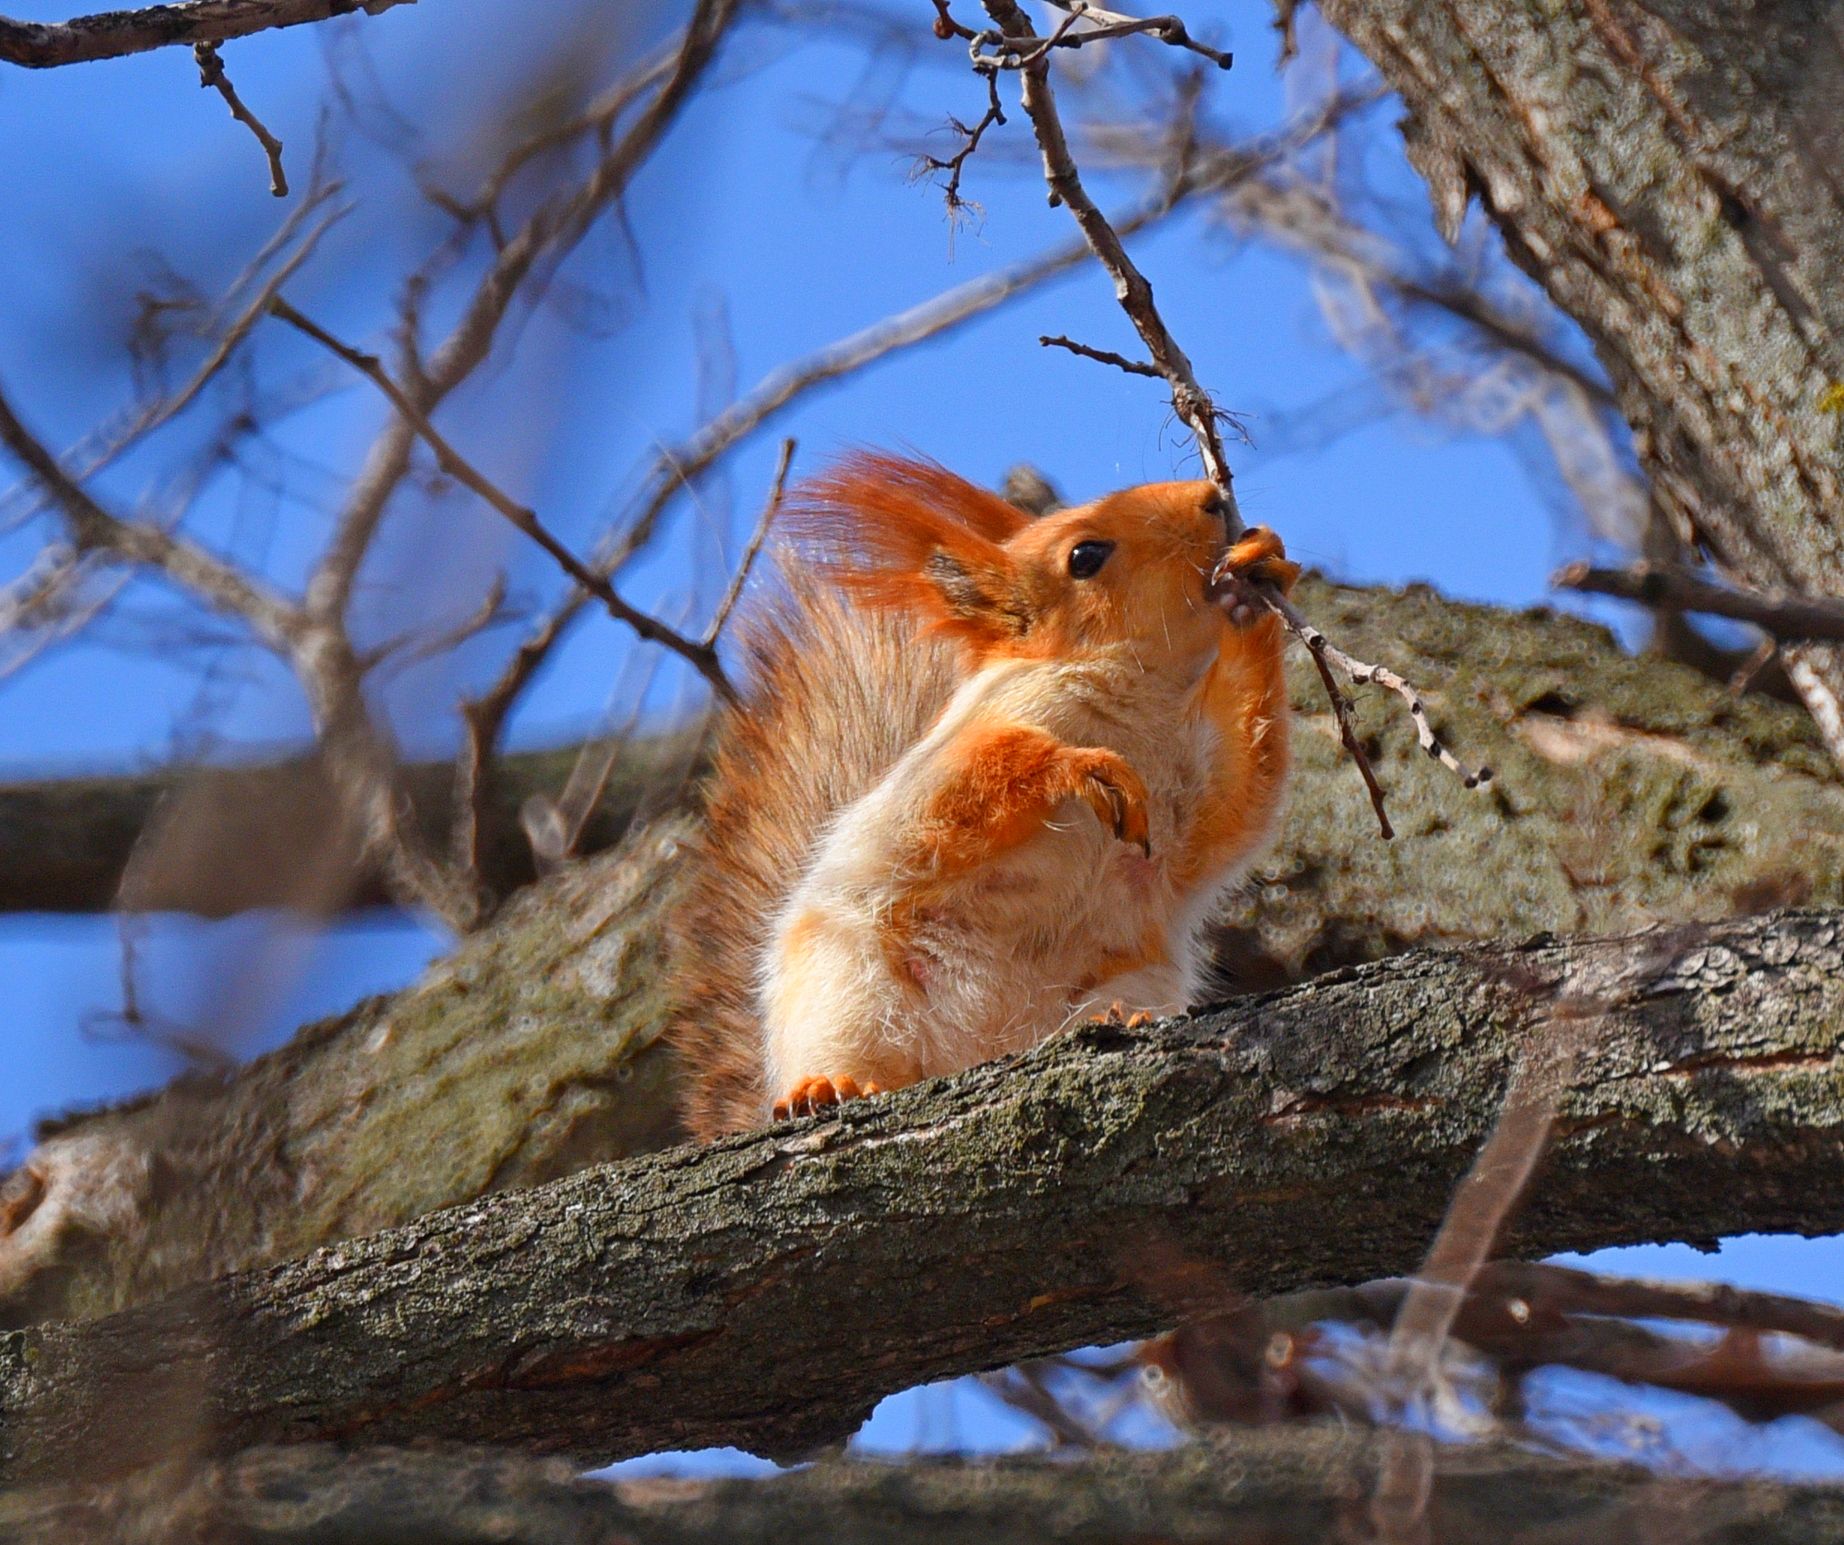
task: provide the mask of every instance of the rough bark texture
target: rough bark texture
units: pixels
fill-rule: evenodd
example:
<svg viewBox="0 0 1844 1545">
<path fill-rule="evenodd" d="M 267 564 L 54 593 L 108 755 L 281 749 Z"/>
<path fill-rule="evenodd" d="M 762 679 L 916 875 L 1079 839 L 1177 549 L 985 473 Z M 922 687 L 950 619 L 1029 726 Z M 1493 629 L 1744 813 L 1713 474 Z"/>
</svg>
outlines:
<svg viewBox="0 0 1844 1545">
<path fill-rule="evenodd" d="M 1419 944 L 1630 927 L 1635 919 L 1713 919 L 1787 902 L 1844 903 L 1844 791 L 1803 713 L 1759 697 L 1736 698 L 1684 667 L 1622 655 L 1602 630 L 1543 612 L 1517 614 L 1442 600 L 1429 592 L 1340 589 L 1308 581 L 1303 604 L 1355 651 L 1396 661 L 1421 685 L 1443 733 L 1500 772 L 1490 790 L 1470 795 L 1418 752 L 1387 699 L 1365 707 L 1401 836 L 1382 843 L 1307 665 L 1293 663 L 1298 773 L 1286 833 L 1225 934 L 1223 952 L 1237 989 L 1261 988 Z M 39 1147 L 42 1198 L 17 1234 L 0 1238 L 0 1323 L 87 1316 L 136 1303 L 201 1277 L 258 1265 L 478 1196 L 656 1146 L 670 1137 L 670 1057 L 654 1046 L 667 987 L 656 975 L 662 910 L 671 893 L 671 828 L 618 857 L 604 856 L 537 886 L 415 988 L 316 1026 L 223 1084 L 192 1083 L 127 1109 L 74 1120 Z"/>
<path fill-rule="evenodd" d="M 1395 1440 L 1380 1434 L 1293 1427 L 1220 1433 L 1165 1453 L 1107 1453 L 1069 1462 L 1033 1457 L 978 1463 L 943 1460 L 826 1463 L 765 1480 L 600 1483 L 576 1478 L 565 1465 L 492 1452 L 347 1451 L 319 1446 L 258 1450 L 223 1463 L 167 1467 L 97 1491 L 38 1490 L 0 1497 L 0 1530 L 21 1545 L 86 1545 L 92 1541 L 262 1541 L 272 1545 L 331 1545 L 359 1540 L 424 1545 L 805 1545 L 1125 1545 L 1158 1540 L 1177 1545 L 1325 1545 L 1360 1525 Z M 1550 1457 L 1496 1444 L 1433 1450 L 1426 1540 L 1433 1545 L 1523 1540 L 1636 1545 L 1667 1538 L 1682 1545 L 1801 1545 L 1844 1537 L 1844 1493 L 1836 1487 L 1668 1478 L 1641 1467 Z"/>
<path fill-rule="evenodd" d="M 54 23 L 20 21 L 0 15 L 0 61 L 28 67 L 45 68 L 117 57 L 166 46 L 216 43 L 262 31 L 320 21 L 361 10 L 374 16 L 410 0 L 182 0 L 133 10 L 104 11 Z"/>
<path fill-rule="evenodd" d="M 1764 0 L 1741 6 L 1697 0 L 1325 0 L 1324 14 L 1375 62 L 1406 103 L 1409 152 L 1431 187 L 1437 220 L 1451 236 L 1469 196 L 1478 196 L 1503 233 L 1511 254 L 1592 337 L 1665 509 L 1735 577 L 1759 588 L 1844 594 L 1843 418 L 1825 410 L 1828 390 L 1844 379 L 1844 13 L 1832 0 Z M 1836 724 L 1844 674 L 1836 647 L 1811 647 L 1793 676 L 1821 721 Z"/>
<path fill-rule="evenodd" d="M 599 1462 L 670 1446 L 734 1445 L 789 1456 L 851 1433 L 882 1395 L 921 1382 L 1151 1332 L 1225 1300 L 1411 1271 L 1420 1260 L 1534 1036 L 1574 1038 L 1551 1160 L 1505 1240 L 1514 1255 L 1765 1231 L 1844 1230 L 1844 911 L 1793 913 L 1602 940 L 1412 953 L 1158 1027 L 1085 1026 L 1025 1054 L 792 1125 L 671 1151 L 460 1207 L 100 1320 L 0 1335 L 0 1481 L 113 1472 L 185 1449 L 219 1452 L 262 1441 L 442 1439 L 517 1445 Z M 1593 1002 L 1593 1016 L 1551 1021 L 1547 1004 Z"/>
<path fill-rule="evenodd" d="M 338 829 L 340 802 L 319 760 L 299 759 L 274 763 L 158 772 L 135 776 L 71 776 L 0 784 L 0 912 L 97 912 L 118 906 L 132 860 L 134 907 L 220 917 L 251 908 L 289 905 L 300 892 L 296 879 L 321 837 Z M 481 858 L 482 877 L 497 894 L 507 894 L 537 878 L 518 816 L 527 799 L 559 795 L 582 748 L 570 746 L 506 757 L 492 780 Z M 646 801 L 691 772 L 696 737 L 680 733 L 636 740 L 622 747 L 582 834 L 579 850 L 592 854 L 615 844 Z M 446 846 L 455 777 L 451 761 L 408 765 L 401 778 L 425 842 L 436 851 Z M 342 906 L 385 905 L 383 878 L 374 871 L 355 876 Z M 170 814 L 183 799 L 186 830 L 175 832 Z"/>
</svg>

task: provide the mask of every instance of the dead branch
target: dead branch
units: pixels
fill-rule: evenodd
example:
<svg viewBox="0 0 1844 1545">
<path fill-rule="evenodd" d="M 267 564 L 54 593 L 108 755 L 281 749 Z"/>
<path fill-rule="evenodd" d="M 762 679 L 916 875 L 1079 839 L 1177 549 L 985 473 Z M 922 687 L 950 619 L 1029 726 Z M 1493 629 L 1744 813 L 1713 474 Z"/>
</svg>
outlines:
<svg viewBox="0 0 1844 1545">
<path fill-rule="evenodd" d="M 1622 569 L 1600 568 L 1578 561 L 1558 571 L 1550 581 L 1556 588 L 1609 596 L 1658 608 L 1716 615 L 1754 625 L 1781 642 L 1808 641 L 1844 642 L 1844 600 L 1786 592 L 1751 591 L 1718 582 L 1676 565 L 1644 561 Z"/>
<path fill-rule="evenodd" d="M 24 22 L 0 16 L 0 61 L 32 68 L 46 68 L 113 58 L 173 45 L 211 45 L 260 32 L 322 21 L 361 10 L 373 17 L 409 0 L 179 0 L 134 10 L 100 12 L 58 23 Z"/>
<path fill-rule="evenodd" d="M 1812 911 L 1614 938 L 1412 954 L 1162 1027 L 1087 1026 L 1017 1057 L 815 1118 L 484 1199 L 291 1264 L 200 1285 L 170 1299 L 88 1324 L 49 1325 L 0 1338 L 0 1466 L 9 1482 L 123 1468 L 161 1456 L 168 1438 L 149 1379 L 211 1392 L 205 1443 L 219 1451 L 274 1439 L 479 1439 L 599 1460 L 661 1446 L 729 1443 L 787 1455 L 851 1431 L 883 1393 L 941 1377 L 1141 1334 L 1220 1307 L 1225 1286 L 1262 1296 L 1317 1280 L 1362 1280 L 1411 1267 L 1438 1226 L 1447 1195 L 1496 1120 L 1509 1065 L 1528 1034 L 1528 995 L 1595 990 L 1602 1011 L 1562 1104 L 1547 1172 L 1506 1239 L 1517 1254 L 1756 1230 L 1844 1227 L 1844 1192 L 1828 1182 L 1844 1158 L 1836 1021 L 1844 1009 L 1844 919 Z M 1151 1243 L 1198 1268 L 1146 1274 Z"/>
<path fill-rule="evenodd" d="M 282 159 L 283 144 L 243 102 L 225 72 L 215 43 L 194 44 L 194 57 L 200 71 L 202 88 L 217 90 L 228 106 L 234 119 L 246 125 L 264 150 L 269 164 L 272 195 L 279 198 L 288 196 L 288 185 Z"/>
</svg>

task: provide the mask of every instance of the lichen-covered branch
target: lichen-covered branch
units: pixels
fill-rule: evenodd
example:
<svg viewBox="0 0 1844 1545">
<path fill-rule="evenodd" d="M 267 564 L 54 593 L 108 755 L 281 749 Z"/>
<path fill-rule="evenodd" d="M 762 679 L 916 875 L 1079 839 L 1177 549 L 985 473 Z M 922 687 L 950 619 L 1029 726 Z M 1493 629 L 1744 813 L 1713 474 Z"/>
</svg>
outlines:
<svg viewBox="0 0 1844 1545">
<path fill-rule="evenodd" d="M 1490 759 L 1499 775 L 1490 792 L 1464 801 L 1383 705 L 1360 699 L 1356 715 L 1391 783 L 1398 842 L 1353 841 L 1369 816 L 1307 661 L 1290 664 L 1296 768 L 1288 823 L 1216 942 L 1229 981 L 1247 992 L 1422 945 L 1622 928 L 1636 915 L 1663 920 L 1715 919 L 1793 901 L 1844 907 L 1844 788 L 1803 712 L 1767 698 L 1739 697 L 1684 666 L 1624 655 L 1603 631 L 1561 616 L 1461 605 L 1428 592 L 1343 589 L 1305 580 L 1301 602 L 1360 653 L 1386 642 L 1407 670 L 1443 687 L 1426 702 L 1435 723 Z M 416 986 L 319 1025 L 220 1084 L 191 1083 L 130 1108 L 74 1119 L 45 1137 L 32 1161 L 46 1174 L 47 1219 L 66 1218 L 0 1293 L 0 1320 L 88 1316 L 142 1301 L 200 1277 L 259 1265 L 533 1178 L 561 1174 L 658 1143 L 674 1069 L 655 1046 L 666 984 L 652 980 L 675 849 L 666 831 L 659 842 L 572 868 L 535 887 Z M 0 874 L 106 894 L 109 870 L 79 856 L 125 855 L 157 784 L 30 785 L 0 795 Z M 210 773 L 203 803 L 229 824 L 223 848 L 264 855 L 235 873 L 137 877 L 162 906 L 223 910 L 261 901 L 264 870 L 285 871 L 285 856 L 260 846 L 266 830 L 295 830 L 286 801 L 318 797 L 316 774 Z M 654 780 L 686 761 L 685 747 L 631 746 L 583 843 L 604 846 Z M 574 752 L 512 759 L 502 805 L 563 788 Z M 515 880 L 531 858 L 516 834 L 488 852 L 487 874 Z M 446 820 L 446 769 L 411 768 L 408 785 Z"/>
<path fill-rule="evenodd" d="M 456 1545 L 802 1545 L 1099 1545 L 1158 1539 L 1176 1545 L 1317 1545 L 1345 1537 L 1351 1502 L 1371 1485 L 1384 1455 L 1382 1437 L 1321 1426 L 1219 1432 L 1171 1451 L 1104 1453 L 1071 1463 L 1032 1455 L 986 1462 L 951 1459 L 828 1462 L 761 1480 L 595 1482 L 577 1477 L 565 1465 L 486 1450 L 351 1452 L 319 1445 L 259 1450 L 222 1462 L 165 1467 L 95 1490 L 41 1487 L 0 1497 L 0 1528 L 23 1545 L 111 1545 L 123 1538 L 257 1538 L 271 1545 L 314 1545 L 333 1539 L 444 1541 Z M 1686 1545 L 1800 1545 L 1844 1533 L 1844 1494 L 1835 1486 L 1665 1476 L 1641 1466 L 1556 1458 L 1503 1443 L 1436 1450 L 1427 1545 L 1476 1545 L 1477 1541 L 1646 1539 L 1653 1528 Z"/>
<path fill-rule="evenodd" d="M 1028 1053 L 792 1124 L 666 1152 L 433 1214 L 404 1226 L 86 1324 L 50 1324 L 0 1336 L 0 1475 L 10 1482 L 121 1470 L 187 1449 L 321 1439 L 490 1441 L 597 1462 L 667 1446 L 731 1444 L 787 1457 L 850 1433 L 882 1396 L 913 1384 L 1151 1332 L 1222 1305 L 1225 1291 L 1257 1295 L 1412 1270 L 1438 1227 L 1454 1184 L 1496 1122 L 1508 1075 L 1548 1002 L 1590 1002 L 1544 1171 L 1504 1236 L 1512 1255 L 1758 1231 L 1844 1230 L 1844 1048 L 1844 911 L 1792 913 L 1608 938 L 1409 954 L 1159 1027 L 1083 1026 Z M 148 1398 L 153 1387 L 185 1391 L 195 1418 L 176 1433 L 175 1401 Z"/>
</svg>

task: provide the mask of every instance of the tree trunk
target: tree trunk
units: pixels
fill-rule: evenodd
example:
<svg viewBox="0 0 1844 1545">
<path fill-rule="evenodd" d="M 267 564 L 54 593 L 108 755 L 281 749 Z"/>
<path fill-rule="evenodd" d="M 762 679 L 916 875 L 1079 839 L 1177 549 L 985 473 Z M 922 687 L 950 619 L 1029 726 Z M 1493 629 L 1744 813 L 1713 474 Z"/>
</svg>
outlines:
<svg viewBox="0 0 1844 1545">
<path fill-rule="evenodd" d="M 1452 238 L 1469 197 L 1478 196 L 1516 260 L 1593 339 L 1666 513 L 1731 576 L 1755 586 L 1844 595 L 1844 505 L 1839 504 L 1843 422 L 1830 395 L 1844 375 L 1844 10 L 1830 0 L 1760 0 L 1746 5 L 1694 0 L 1575 0 L 1542 6 L 1502 0 L 1324 0 L 1321 10 L 1375 63 L 1406 103 L 1409 154 L 1430 185 L 1438 225 Z M 1844 756 L 1844 658 L 1832 645 L 1795 651 L 1790 672 L 1837 755 Z"/>
</svg>

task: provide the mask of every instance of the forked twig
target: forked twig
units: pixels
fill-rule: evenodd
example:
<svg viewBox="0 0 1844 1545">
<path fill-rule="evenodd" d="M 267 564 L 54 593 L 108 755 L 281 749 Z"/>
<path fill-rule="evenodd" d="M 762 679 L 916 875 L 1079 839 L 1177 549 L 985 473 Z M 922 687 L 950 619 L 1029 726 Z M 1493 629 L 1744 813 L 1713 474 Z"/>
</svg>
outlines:
<svg viewBox="0 0 1844 1545">
<path fill-rule="evenodd" d="M 600 601 L 609 613 L 647 641 L 657 643 L 682 657 L 710 682 L 720 697 L 730 699 L 735 694 L 710 643 L 691 640 L 622 599 L 609 580 L 582 562 L 541 522 L 534 511 L 512 499 L 454 449 L 383 368 L 378 359 L 337 339 L 278 295 L 270 299 L 270 312 L 334 353 L 377 386 L 419 438 L 430 446 L 442 471 L 470 489 L 553 558 L 569 578 Z"/>
</svg>

